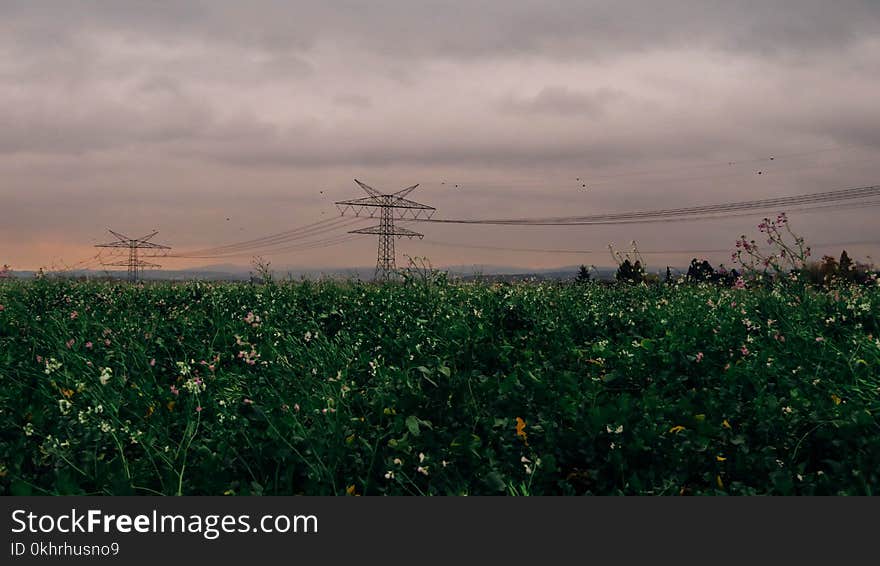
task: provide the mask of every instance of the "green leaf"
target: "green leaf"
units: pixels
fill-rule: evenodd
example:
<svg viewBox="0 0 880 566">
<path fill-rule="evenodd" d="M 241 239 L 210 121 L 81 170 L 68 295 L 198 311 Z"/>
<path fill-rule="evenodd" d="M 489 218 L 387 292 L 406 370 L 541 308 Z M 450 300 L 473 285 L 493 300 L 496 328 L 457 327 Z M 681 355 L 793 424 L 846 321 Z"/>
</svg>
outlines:
<svg viewBox="0 0 880 566">
<path fill-rule="evenodd" d="M 412 415 L 411 415 L 406 418 L 405 422 L 406 426 L 410 433 L 418 437 L 420 433 L 419 428 L 419 422 L 420 422 L 418 418 Z"/>
<path fill-rule="evenodd" d="M 485 480 L 484 480 L 489 488 L 496 491 L 505 491 L 506 485 L 500 473 L 496 471 L 493 471 L 486 475 Z"/>
</svg>

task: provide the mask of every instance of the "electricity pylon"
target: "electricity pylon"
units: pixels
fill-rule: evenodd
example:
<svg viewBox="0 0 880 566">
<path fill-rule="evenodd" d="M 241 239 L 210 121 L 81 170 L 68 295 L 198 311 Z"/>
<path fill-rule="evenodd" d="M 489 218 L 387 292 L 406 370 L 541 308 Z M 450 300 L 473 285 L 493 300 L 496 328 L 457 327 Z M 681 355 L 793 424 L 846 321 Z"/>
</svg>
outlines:
<svg viewBox="0 0 880 566">
<path fill-rule="evenodd" d="M 103 248 L 128 248 L 128 257 L 126 262 L 101 263 L 102 265 L 109 266 L 114 266 L 127 267 L 128 273 L 128 280 L 132 282 L 138 281 L 143 268 L 148 267 L 158 268 L 160 265 L 144 261 L 139 258 L 139 250 L 143 249 L 160 250 L 167 250 L 172 249 L 168 246 L 155 243 L 148 241 L 159 233 L 155 231 L 141 238 L 133 239 L 109 229 L 107 230 L 119 240 L 103 244 L 99 244 L 94 247 Z M 155 253 L 143 257 L 158 257 Z"/>
<path fill-rule="evenodd" d="M 355 179 L 356 183 L 369 195 L 364 198 L 335 202 L 342 216 L 351 209 L 356 217 L 363 213 L 370 217 L 380 216 L 380 224 L 376 226 L 350 231 L 355 234 L 374 234 L 379 236 L 378 254 L 375 276 L 376 280 L 387 280 L 394 276 L 396 268 L 395 249 L 395 238 L 407 237 L 411 239 L 415 237 L 422 239 L 425 235 L 400 227 L 395 227 L 395 220 L 417 220 L 423 218 L 431 218 L 436 209 L 404 198 L 416 188 L 418 184 L 406 188 L 391 194 L 383 194 L 369 186 Z"/>
</svg>

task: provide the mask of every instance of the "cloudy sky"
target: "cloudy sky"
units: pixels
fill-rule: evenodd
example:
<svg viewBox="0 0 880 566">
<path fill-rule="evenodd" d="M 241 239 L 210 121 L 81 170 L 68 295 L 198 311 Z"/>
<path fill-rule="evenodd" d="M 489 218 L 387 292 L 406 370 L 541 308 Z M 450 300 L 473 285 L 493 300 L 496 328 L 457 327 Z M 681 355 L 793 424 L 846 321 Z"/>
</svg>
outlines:
<svg viewBox="0 0 880 566">
<path fill-rule="evenodd" d="M 157 240 L 184 251 L 254 238 L 333 217 L 333 200 L 362 196 L 353 177 L 389 192 L 420 182 L 411 198 L 436 206 L 438 218 L 482 218 L 575 215 L 718 203 L 880 184 L 880 2 L 807 0 L 700 1 L 648 1 L 476 0 L 469 2 L 391 0 L 315 2 L 273 1 L 85 1 L 45 2 L 0 0 L 0 262 L 22 269 L 73 263 L 96 253 L 92 245 L 108 239 L 107 227 L 136 236 L 159 229 Z M 740 233 L 755 233 L 756 217 L 739 217 L 717 221 L 598 227 L 508 227 L 411 224 L 426 240 L 398 243 L 398 255 L 428 256 L 434 265 L 507 265 L 543 267 L 581 263 L 612 264 L 606 246 L 626 247 L 635 238 L 643 250 L 728 249 Z M 812 244 L 880 240 L 871 219 L 878 209 L 792 214 L 794 225 Z M 369 266 L 375 262 L 376 240 L 368 238 L 335 246 L 268 255 L 274 266 Z M 251 261 L 247 256 L 221 259 L 165 259 L 168 268 Z M 692 254 L 651 254 L 651 268 L 686 264 Z M 880 257 L 880 244 L 850 244 L 851 255 Z M 503 251 L 496 248 L 595 250 L 596 254 Z M 727 253 L 701 253 L 717 261 Z M 333 238 L 341 229 L 309 240 Z"/>
</svg>

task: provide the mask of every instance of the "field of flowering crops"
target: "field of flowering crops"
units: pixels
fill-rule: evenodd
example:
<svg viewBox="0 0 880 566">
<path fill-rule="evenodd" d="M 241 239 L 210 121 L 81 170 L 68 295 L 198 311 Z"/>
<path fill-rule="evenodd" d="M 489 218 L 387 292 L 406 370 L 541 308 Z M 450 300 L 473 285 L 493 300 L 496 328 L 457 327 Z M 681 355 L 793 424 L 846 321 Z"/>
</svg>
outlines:
<svg viewBox="0 0 880 566">
<path fill-rule="evenodd" d="M 0 494 L 877 494 L 880 483 L 880 287 L 851 286 L 825 291 L 802 286 L 744 289 L 697 286 L 517 285 L 304 283 L 267 284 L 157 284 L 141 287 L 115 283 L 42 281 L 0 283 Z"/>
</svg>

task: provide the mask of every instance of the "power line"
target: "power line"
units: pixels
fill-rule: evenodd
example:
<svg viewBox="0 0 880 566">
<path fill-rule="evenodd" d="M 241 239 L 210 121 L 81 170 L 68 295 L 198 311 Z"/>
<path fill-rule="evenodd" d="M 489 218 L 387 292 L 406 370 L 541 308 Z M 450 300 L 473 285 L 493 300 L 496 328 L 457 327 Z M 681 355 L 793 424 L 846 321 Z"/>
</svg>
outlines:
<svg viewBox="0 0 880 566">
<path fill-rule="evenodd" d="M 195 255 L 220 254 L 231 251 L 239 251 L 244 249 L 257 248 L 298 239 L 324 229 L 334 227 L 346 221 L 346 220 L 338 218 L 321 220 L 313 223 L 257 238 L 212 247 L 186 251 L 174 255 L 174 257 L 183 257 L 187 255 Z"/>
<path fill-rule="evenodd" d="M 282 233 L 284 236 L 275 235 L 262 238 L 260 244 L 248 245 L 244 243 L 232 244 L 221 247 L 197 250 L 175 254 L 169 257 L 182 258 L 202 258 L 252 255 L 263 250 L 272 251 L 272 246 L 304 240 L 356 224 L 363 221 L 363 219 L 338 218 L 331 221 L 325 221 Z"/>
<path fill-rule="evenodd" d="M 725 215 L 735 212 L 766 209 L 776 209 L 824 203 L 833 203 L 880 196 L 880 185 L 808 194 L 738 202 L 667 209 L 600 214 L 584 216 L 501 219 L 414 219 L 424 222 L 461 224 L 543 226 L 583 225 L 600 224 L 623 224 L 658 221 L 672 221 L 683 218 L 704 217 L 711 215 Z"/>
<path fill-rule="evenodd" d="M 449 242 L 425 241 L 425 244 L 433 246 L 503 251 L 537 253 L 572 254 L 582 255 L 599 254 L 607 254 L 609 250 L 585 250 L 542 248 L 517 248 L 497 246 L 489 246 L 453 243 Z M 695 254 L 718 253 L 730 253 L 730 248 L 722 249 L 662 250 L 639 250 L 639 254 Z M 850 241 L 821 243 L 810 247 L 817 248 L 823 248 L 848 245 L 873 245 L 880 244 L 879 240 L 861 240 L 857 241 Z"/>
<path fill-rule="evenodd" d="M 277 248 L 268 249 L 259 253 L 264 254 L 273 254 L 297 251 L 304 251 L 316 249 L 320 249 L 356 240 L 362 239 L 366 236 L 360 235 L 342 234 L 331 238 Z M 210 259 L 221 258 L 244 257 L 253 256 L 254 252 L 250 251 L 248 252 L 232 253 L 221 256 L 200 256 L 196 255 L 176 256 L 194 259 Z"/>
</svg>

